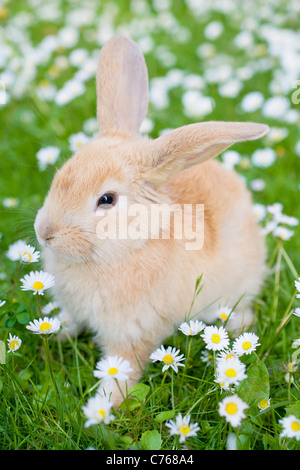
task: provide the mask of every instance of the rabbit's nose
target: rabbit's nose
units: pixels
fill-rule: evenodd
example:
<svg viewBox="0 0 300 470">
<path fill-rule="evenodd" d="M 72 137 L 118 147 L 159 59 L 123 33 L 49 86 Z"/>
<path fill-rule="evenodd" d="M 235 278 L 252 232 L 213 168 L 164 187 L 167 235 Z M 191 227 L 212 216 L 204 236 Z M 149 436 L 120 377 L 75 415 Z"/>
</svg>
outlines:
<svg viewBox="0 0 300 470">
<path fill-rule="evenodd" d="M 55 237 L 55 233 L 57 232 L 57 228 L 53 223 L 49 223 L 48 221 L 39 220 L 38 216 L 35 225 L 35 230 L 38 240 L 41 245 L 44 245 L 48 243 Z"/>
</svg>

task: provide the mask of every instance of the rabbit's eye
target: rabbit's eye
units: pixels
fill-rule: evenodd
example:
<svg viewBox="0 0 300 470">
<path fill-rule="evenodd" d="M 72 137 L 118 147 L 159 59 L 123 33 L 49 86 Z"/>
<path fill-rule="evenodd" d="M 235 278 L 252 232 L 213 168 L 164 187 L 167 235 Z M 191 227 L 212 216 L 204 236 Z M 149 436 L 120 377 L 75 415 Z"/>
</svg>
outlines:
<svg viewBox="0 0 300 470">
<path fill-rule="evenodd" d="M 108 193 L 104 194 L 98 199 L 97 206 L 103 208 L 108 209 L 116 205 L 118 198 L 116 194 L 112 193 Z"/>
</svg>

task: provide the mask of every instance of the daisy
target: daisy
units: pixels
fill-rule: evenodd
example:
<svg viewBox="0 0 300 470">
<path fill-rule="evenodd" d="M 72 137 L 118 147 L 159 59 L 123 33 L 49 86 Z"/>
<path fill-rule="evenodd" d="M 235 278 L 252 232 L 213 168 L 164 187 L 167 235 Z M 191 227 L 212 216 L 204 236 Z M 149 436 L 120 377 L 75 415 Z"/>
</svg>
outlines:
<svg viewBox="0 0 300 470">
<path fill-rule="evenodd" d="M 221 326 L 219 328 L 216 326 L 207 326 L 204 330 L 204 334 L 201 335 L 206 344 L 206 348 L 215 351 L 225 349 L 227 348 L 229 344 L 229 340 L 227 331 Z"/>
<path fill-rule="evenodd" d="M 22 342 L 21 339 L 16 336 L 17 335 L 12 336 L 10 332 L 9 336 L 8 341 L 7 339 L 9 351 L 7 352 L 14 352 L 20 348 Z"/>
<path fill-rule="evenodd" d="M 276 154 L 274 150 L 270 148 L 266 148 L 264 149 L 259 149 L 254 152 L 252 156 L 252 162 L 254 166 L 259 167 L 265 167 L 265 168 L 270 166 L 275 162 L 276 158 Z"/>
<path fill-rule="evenodd" d="M 104 358 L 97 363 L 96 368 L 94 372 L 94 376 L 100 379 L 107 384 L 111 383 L 115 380 L 120 380 L 124 381 L 128 380 L 128 373 L 134 370 L 130 366 L 130 362 L 127 360 L 123 360 L 123 357 L 113 356 L 109 356 L 106 358 Z"/>
<path fill-rule="evenodd" d="M 40 294 L 38 295 L 43 295 L 45 290 L 54 286 L 55 282 L 54 277 L 50 274 L 46 272 L 42 271 L 34 271 L 36 272 L 31 271 L 30 273 L 25 275 L 23 279 L 19 280 L 22 282 L 21 290 L 29 290 L 33 291 L 33 295 Z"/>
<path fill-rule="evenodd" d="M 72 135 L 69 137 L 70 149 L 73 152 L 79 151 L 78 150 L 90 141 L 90 138 L 83 133 L 84 132 L 80 132 Z"/>
<path fill-rule="evenodd" d="M 23 240 L 19 240 L 10 245 L 6 254 L 7 257 L 12 261 L 17 261 L 21 259 L 21 253 L 24 252 L 24 249 L 27 245 L 25 241 Z"/>
<path fill-rule="evenodd" d="M 294 312 L 293 313 L 295 316 L 300 317 L 300 308 L 296 308 Z M 296 296 L 299 298 L 299 295 Z"/>
<path fill-rule="evenodd" d="M 246 112 L 253 112 L 259 109 L 263 104 L 264 100 L 264 96 L 259 92 L 251 92 L 246 95 L 243 98 L 241 102 L 241 108 Z"/>
<path fill-rule="evenodd" d="M 164 363 L 164 365 L 162 369 L 162 372 L 166 371 L 170 366 L 177 374 L 178 370 L 179 365 L 180 366 L 185 367 L 183 366 L 185 365 L 180 362 L 185 359 L 183 354 L 179 356 L 180 350 L 176 350 L 176 348 L 172 348 L 170 345 L 166 350 L 163 345 L 161 347 L 157 349 L 150 355 L 150 359 L 152 359 L 152 362 L 160 361 Z"/>
<path fill-rule="evenodd" d="M 300 298 L 300 276 L 297 281 L 296 279 L 294 282 L 294 284 L 299 294 L 296 295 L 297 298 Z"/>
<path fill-rule="evenodd" d="M 277 226 L 273 232 L 273 235 L 283 240 L 288 241 L 294 235 L 294 231 L 288 229 L 284 227 L 278 226 L 278 228 Z"/>
<path fill-rule="evenodd" d="M 220 360 L 226 359 L 237 358 L 239 357 L 234 351 L 230 349 L 228 349 L 220 351 L 216 358 L 217 361 Z"/>
<path fill-rule="evenodd" d="M 37 262 L 40 256 L 40 252 L 39 251 L 35 251 L 35 248 L 29 245 L 25 245 L 21 251 L 20 254 L 20 261 L 26 264 L 32 263 L 33 262 Z"/>
<path fill-rule="evenodd" d="M 1 307 L 7 302 L 5 300 L 1 301 L 0 299 L 0 307 Z"/>
<path fill-rule="evenodd" d="M 278 421 L 282 425 L 283 429 L 280 435 L 281 437 L 296 438 L 296 440 L 300 440 L 300 420 L 293 415 L 284 418 Z"/>
<path fill-rule="evenodd" d="M 257 342 L 259 338 L 255 333 L 247 332 L 241 335 L 234 341 L 232 349 L 237 355 L 250 354 L 261 344 Z"/>
<path fill-rule="evenodd" d="M 234 313 L 231 308 L 224 306 L 223 306 L 219 309 L 218 313 L 218 317 L 217 318 L 221 319 L 223 323 L 229 319 L 229 316 L 231 319 L 234 315 Z"/>
<path fill-rule="evenodd" d="M 58 306 L 57 302 L 49 302 L 49 303 L 44 306 L 43 305 L 42 312 L 43 314 L 48 315 L 55 310 L 59 308 L 59 304 Z"/>
<path fill-rule="evenodd" d="M 182 417 L 181 413 L 179 413 L 175 420 L 176 421 L 170 420 L 166 422 L 166 426 L 170 429 L 170 434 L 173 435 L 178 435 L 180 436 L 179 441 L 181 443 L 185 442 L 186 438 L 197 435 L 197 431 L 200 430 L 198 423 L 190 423 L 190 415 L 188 415 L 184 417 Z"/>
<path fill-rule="evenodd" d="M 96 425 L 100 423 L 104 423 L 107 424 L 116 418 L 111 414 L 111 410 L 113 403 L 107 397 L 100 395 L 102 394 L 97 393 L 94 397 L 90 398 L 85 406 L 82 407 L 83 412 L 88 419 L 85 424 L 85 427 L 88 427 L 92 425 Z"/>
<path fill-rule="evenodd" d="M 50 164 L 55 164 L 60 154 L 60 150 L 58 147 L 52 146 L 48 146 L 50 147 L 43 148 L 38 151 L 36 155 L 38 162 L 39 169 L 42 171 L 46 169 L 46 167 Z"/>
<path fill-rule="evenodd" d="M 249 407 L 243 400 L 236 395 L 231 395 L 233 396 L 228 396 L 224 398 L 222 402 L 219 403 L 219 415 L 225 417 L 226 421 L 230 423 L 233 427 L 240 426 L 242 419 L 246 417 L 244 410 Z"/>
<path fill-rule="evenodd" d="M 258 223 L 265 219 L 267 211 L 266 207 L 264 205 L 257 203 L 253 205 L 252 210 L 253 213 Z"/>
<path fill-rule="evenodd" d="M 185 322 L 180 325 L 178 329 L 183 333 L 188 336 L 192 336 L 196 335 L 205 328 L 206 325 L 203 322 L 199 321 L 195 321 L 191 320 L 189 323 Z"/>
<path fill-rule="evenodd" d="M 270 405 L 271 398 L 270 400 L 270 398 L 268 399 L 263 399 L 257 404 L 259 405 L 257 405 L 260 411 L 261 412 L 268 408 Z"/>
<path fill-rule="evenodd" d="M 24 241 L 20 240 L 10 245 L 7 253 L 7 257 L 12 261 L 20 261 L 26 264 L 28 263 L 35 262 L 39 259 L 40 253 L 39 251 L 35 251 L 35 248 L 29 245 Z"/>
<path fill-rule="evenodd" d="M 18 206 L 19 202 L 19 200 L 17 198 L 13 197 L 6 197 L 8 198 L 4 198 L 2 202 L 4 207 L 9 208 L 14 208 Z"/>
<path fill-rule="evenodd" d="M 223 383 L 230 385 L 238 385 L 238 383 L 246 378 L 247 374 L 245 373 L 246 367 L 237 357 L 233 357 L 228 359 L 219 359 L 217 363 L 217 367 L 216 374 L 219 382 Z"/>
<path fill-rule="evenodd" d="M 45 318 L 36 319 L 32 322 L 29 322 L 29 325 L 26 326 L 27 329 L 31 331 L 35 334 L 42 334 L 47 335 L 52 333 L 56 333 L 60 328 L 61 324 L 58 318 L 54 317 L 50 319 L 49 317 L 43 317 Z"/>
<path fill-rule="evenodd" d="M 292 344 L 292 348 L 296 348 L 300 346 L 300 338 L 299 338 L 295 340 L 294 340 Z M 300 310 L 299 312 L 299 317 L 300 315 Z"/>
</svg>

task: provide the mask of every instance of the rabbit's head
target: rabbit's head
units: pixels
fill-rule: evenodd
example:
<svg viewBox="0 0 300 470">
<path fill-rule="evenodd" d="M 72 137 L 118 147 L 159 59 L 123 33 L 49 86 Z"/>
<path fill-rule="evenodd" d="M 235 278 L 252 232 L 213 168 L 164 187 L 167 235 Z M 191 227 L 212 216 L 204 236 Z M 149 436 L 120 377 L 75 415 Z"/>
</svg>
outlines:
<svg viewBox="0 0 300 470">
<path fill-rule="evenodd" d="M 236 142 L 261 138 L 268 130 L 268 126 L 262 124 L 214 121 L 187 125 L 169 132 L 154 140 L 139 134 L 139 129 L 148 109 L 148 76 L 144 58 L 135 43 L 128 38 L 117 36 L 108 42 L 100 52 L 97 80 L 97 114 L 99 126 L 99 133 L 95 139 L 84 146 L 68 161 L 57 172 L 43 206 L 38 212 L 35 223 L 35 231 L 41 245 L 74 262 L 97 261 L 111 264 L 114 260 L 126 257 L 134 250 L 141 248 L 149 240 L 149 227 L 147 210 L 138 214 L 138 207 L 148 208 L 152 205 L 172 201 L 172 195 L 168 195 L 167 188 L 169 182 L 178 174 L 215 156 Z M 138 219 L 140 230 L 145 234 L 138 236 L 128 236 L 128 227 Z"/>
</svg>

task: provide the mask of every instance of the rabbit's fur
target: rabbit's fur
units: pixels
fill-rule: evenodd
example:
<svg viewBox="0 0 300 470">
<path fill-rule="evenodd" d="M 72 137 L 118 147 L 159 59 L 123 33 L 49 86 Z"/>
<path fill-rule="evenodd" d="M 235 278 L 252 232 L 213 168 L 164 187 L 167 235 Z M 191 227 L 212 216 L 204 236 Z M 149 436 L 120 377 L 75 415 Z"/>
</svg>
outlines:
<svg viewBox="0 0 300 470">
<path fill-rule="evenodd" d="M 45 269 L 55 276 L 54 296 L 63 309 L 63 316 L 75 333 L 85 326 L 92 330 L 104 356 L 117 355 L 129 360 L 133 371 L 130 375 L 128 387 L 138 381 L 151 353 L 174 331 L 174 327 L 184 320 L 192 302 L 196 279 L 202 274 L 203 288 L 190 313 L 190 319 L 200 312 L 199 318 L 206 322 L 214 322 L 217 305 L 227 303 L 231 308 L 238 302 L 235 315 L 227 327 L 238 329 L 251 323 L 251 301 L 259 292 L 263 278 L 265 251 L 263 242 L 253 215 L 251 197 L 238 176 L 211 159 L 236 142 L 261 138 L 268 130 L 268 126 L 254 123 L 208 122 L 188 125 L 169 132 L 154 140 L 139 134 L 140 125 L 146 114 L 148 103 L 148 78 L 144 59 L 134 42 L 120 35 L 109 41 L 103 48 L 100 54 L 97 78 L 97 111 L 100 135 L 81 149 L 57 171 L 48 195 L 36 218 L 35 227 L 38 240 L 42 246 Z M 128 197 L 128 204 L 140 203 L 149 208 L 153 204 L 204 204 L 204 243 L 201 250 L 186 250 L 185 240 L 174 239 L 100 239 L 97 225 L 100 219 L 97 209 L 97 202 L 100 196 L 108 192 Z M 124 210 L 119 201 L 114 208 L 105 210 L 109 218 Z M 118 388 L 113 388 L 112 400 L 117 407 L 122 400 Z"/>
</svg>

